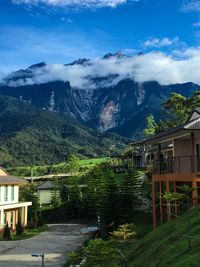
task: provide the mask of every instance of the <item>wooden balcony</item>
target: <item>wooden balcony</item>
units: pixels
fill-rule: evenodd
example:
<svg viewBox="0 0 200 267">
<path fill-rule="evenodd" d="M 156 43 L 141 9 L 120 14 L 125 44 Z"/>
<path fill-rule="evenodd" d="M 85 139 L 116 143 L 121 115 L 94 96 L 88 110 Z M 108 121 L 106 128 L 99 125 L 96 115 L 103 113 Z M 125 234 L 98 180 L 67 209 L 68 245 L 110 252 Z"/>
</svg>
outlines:
<svg viewBox="0 0 200 267">
<path fill-rule="evenodd" d="M 196 180 L 200 180 L 200 157 L 194 156 L 196 157 L 188 156 L 184 156 L 180 157 L 176 157 L 165 159 L 155 160 L 153 163 L 153 175 L 152 177 L 154 181 L 166 181 L 164 180 L 173 181 L 191 181 L 195 179 L 196 177 Z"/>
</svg>

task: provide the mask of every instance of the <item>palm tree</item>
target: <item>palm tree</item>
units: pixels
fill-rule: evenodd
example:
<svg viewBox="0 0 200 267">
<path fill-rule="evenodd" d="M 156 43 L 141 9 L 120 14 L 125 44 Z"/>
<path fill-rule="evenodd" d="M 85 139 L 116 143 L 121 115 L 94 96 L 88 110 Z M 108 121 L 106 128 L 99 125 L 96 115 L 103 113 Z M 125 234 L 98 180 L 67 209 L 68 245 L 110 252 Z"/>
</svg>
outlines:
<svg viewBox="0 0 200 267">
<path fill-rule="evenodd" d="M 172 213 L 171 210 L 171 206 L 173 202 L 175 203 L 175 207 L 177 207 L 177 201 L 181 200 L 182 199 L 184 195 L 176 192 L 165 192 L 162 197 L 165 202 L 166 202 L 167 208 L 167 220 L 170 221 L 171 221 L 172 217 L 171 218 Z M 177 217 L 177 214 L 176 215 Z"/>
</svg>

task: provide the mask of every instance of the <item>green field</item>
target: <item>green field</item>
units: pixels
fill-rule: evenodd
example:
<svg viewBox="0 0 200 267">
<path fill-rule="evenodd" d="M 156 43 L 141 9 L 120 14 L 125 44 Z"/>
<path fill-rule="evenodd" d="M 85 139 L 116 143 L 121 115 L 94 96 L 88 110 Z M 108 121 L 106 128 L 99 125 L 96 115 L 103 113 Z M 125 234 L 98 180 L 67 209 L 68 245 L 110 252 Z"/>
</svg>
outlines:
<svg viewBox="0 0 200 267">
<path fill-rule="evenodd" d="M 127 256 L 129 260 L 128 267 L 180 267 L 199 266 L 200 258 L 200 206 L 196 207 L 198 208 L 193 208 L 175 220 L 169 223 L 164 224 L 155 230 L 150 232 L 141 239 L 135 241 L 129 248 L 127 252 Z M 189 240 L 188 235 L 189 231 L 191 234 L 191 249 L 189 249 Z"/>
<path fill-rule="evenodd" d="M 60 162 L 62 163 L 52 165 L 38 166 L 23 166 L 11 168 L 8 168 L 7 170 L 10 174 L 23 177 L 30 177 L 32 172 L 33 176 L 41 176 L 45 175 L 52 174 L 66 173 L 67 162 Z M 99 158 L 85 159 L 79 160 L 79 168 L 81 172 L 85 172 L 84 171 L 92 168 L 102 163 L 109 162 L 110 158 L 108 157 L 104 157 L 106 158 Z"/>
</svg>

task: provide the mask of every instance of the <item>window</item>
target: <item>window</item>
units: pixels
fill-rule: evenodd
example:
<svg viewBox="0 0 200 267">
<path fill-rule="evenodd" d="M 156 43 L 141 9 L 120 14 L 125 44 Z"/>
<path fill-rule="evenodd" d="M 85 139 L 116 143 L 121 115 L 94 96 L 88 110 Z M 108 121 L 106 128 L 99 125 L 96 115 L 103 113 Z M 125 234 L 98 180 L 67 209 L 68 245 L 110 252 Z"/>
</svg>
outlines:
<svg viewBox="0 0 200 267">
<path fill-rule="evenodd" d="M 14 185 L 12 185 L 11 188 L 11 201 L 14 201 Z"/>
<path fill-rule="evenodd" d="M 8 200 L 8 186 L 5 186 L 4 191 L 4 201 L 7 202 Z"/>
</svg>

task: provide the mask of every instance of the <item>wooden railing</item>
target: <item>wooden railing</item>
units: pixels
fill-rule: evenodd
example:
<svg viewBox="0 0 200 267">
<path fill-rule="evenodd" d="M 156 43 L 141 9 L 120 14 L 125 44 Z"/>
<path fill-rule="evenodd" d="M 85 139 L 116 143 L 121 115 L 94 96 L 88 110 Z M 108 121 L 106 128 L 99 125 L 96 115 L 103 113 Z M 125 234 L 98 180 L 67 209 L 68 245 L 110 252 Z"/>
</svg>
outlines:
<svg viewBox="0 0 200 267">
<path fill-rule="evenodd" d="M 154 160 L 153 165 L 153 173 L 156 174 L 163 174 L 182 173 L 193 173 L 200 172 L 200 157 L 184 156 L 180 157 L 174 157 L 166 159 Z"/>
</svg>

